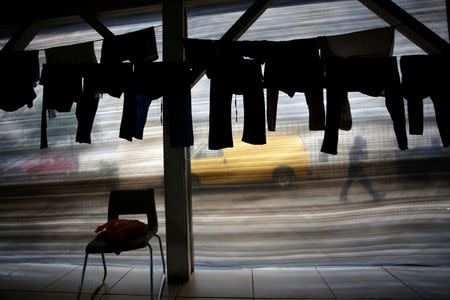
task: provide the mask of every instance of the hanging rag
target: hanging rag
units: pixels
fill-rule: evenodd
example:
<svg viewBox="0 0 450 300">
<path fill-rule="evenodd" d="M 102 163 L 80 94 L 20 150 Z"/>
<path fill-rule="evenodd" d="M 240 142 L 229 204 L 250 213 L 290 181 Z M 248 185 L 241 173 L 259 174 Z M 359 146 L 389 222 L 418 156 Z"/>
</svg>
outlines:
<svg viewBox="0 0 450 300">
<path fill-rule="evenodd" d="M 390 27 L 386 27 L 382 28 L 379 28 L 331 36 L 327 36 L 322 48 L 324 58 L 333 57 L 347 58 L 350 57 L 385 57 L 392 56 L 394 44 L 394 28 Z M 348 95 L 346 95 L 341 104 L 340 129 L 348 131 L 352 126 L 352 119 Z"/>
<path fill-rule="evenodd" d="M 38 57 L 39 51 L 35 50 L 36 51 L 20 51 L 0 54 L 0 64 L 1 68 L 0 77 L 0 87 L 3 95 L 0 98 L 0 109 L 8 112 L 15 111 L 26 105 L 30 108 L 33 106 L 33 100 L 37 97 L 34 88 L 39 78 L 39 61 Z"/>
<path fill-rule="evenodd" d="M 385 104 L 393 122 L 394 130 L 398 143 L 398 147 L 402 150 L 407 149 L 407 142 L 404 107 L 398 70 L 397 61 L 395 57 L 384 57 L 382 58 L 330 58 L 325 61 L 325 66 L 327 77 L 327 109 L 325 133 L 321 151 L 325 153 L 333 154 L 337 154 L 338 135 L 342 103 L 346 99 L 348 91 L 357 91 L 373 97 L 381 96 L 385 96 Z"/>
<path fill-rule="evenodd" d="M 105 38 L 103 41 L 101 52 L 101 58 L 100 62 L 103 64 L 117 64 L 128 60 L 133 63 L 141 63 L 154 61 L 158 59 L 158 53 L 156 43 L 155 32 L 153 26 L 145 29 Z"/>
<path fill-rule="evenodd" d="M 98 103 L 98 97 L 89 91 L 83 96 L 83 75 L 89 65 L 97 64 L 93 42 L 88 42 L 74 45 L 50 48 L 45 50 L 46 62 L 43 67 L 40 84 L 44 86 L 43 95 L 42 115 L 41 126 L 41 149 L 48 147 L 46 130 L 47 126 L 46 114 L 45 111 L 49 109 L 53 109 L 60 112 L 70 112 L 73 102 L 78 102 L 82 97 L 84 102 L 79 109 L 77 106 L 78 115 L 86 115 L 95 116 L 98 106 L 89 102 Z M 90 131 L 86 133 L 86 129 L 93 128 L 90 123 L 93 118 L 84 118 L 78 118 L 78 126 L 82 126 L 81 132 L 85 135 L 90 135 Z M 77 138 L 77 140 L 85 140 L 85 138 Z"/>
<path fill-rule="evenodd" d="M 448 147 L 450 140 L 450 120 L 447 115 L 449 111 L 448 96 L 447 86 L 450 81 L 450 57 L 447 55 L 409 55 L 400 57 L 400 66 L 402 74 L 402 92 L 407 102 L 409 126 L 409 133 L 415 135 L 423 135 L 423 99 L 430 96 L 434 107 L 437 126 L 440 134 L 442 143 L 444 147 Z"/>
</svg>

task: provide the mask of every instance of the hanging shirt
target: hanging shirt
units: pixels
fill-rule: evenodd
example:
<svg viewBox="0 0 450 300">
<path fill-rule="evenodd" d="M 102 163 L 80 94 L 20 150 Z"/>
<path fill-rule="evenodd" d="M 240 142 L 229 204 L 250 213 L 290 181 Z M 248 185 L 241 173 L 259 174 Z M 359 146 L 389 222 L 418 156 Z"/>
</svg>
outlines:
<svg viewBox="0 0 450 300">
<path fill-rule="evenodd" d="M 33 100 L 37 97 L 34 88 L 39 78 L 39 61 L 38 57 L 39 51 L 17 51 L 19 52 L 3 53 L 0 54 L 0 65 L 1 69 L 0 76 L 0 87 L 3 95 L 0 98 L 0 109 L 7 111 L 14 111 L 26 105 L 31 108 L 33 104 Z"/>
</svg>

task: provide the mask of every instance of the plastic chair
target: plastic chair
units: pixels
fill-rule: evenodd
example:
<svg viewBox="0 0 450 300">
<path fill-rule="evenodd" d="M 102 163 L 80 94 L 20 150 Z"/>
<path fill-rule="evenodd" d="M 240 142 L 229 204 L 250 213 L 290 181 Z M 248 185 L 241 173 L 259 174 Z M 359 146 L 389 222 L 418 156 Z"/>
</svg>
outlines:
<svg viewBox="0 0 450 300">
<path fill-rule="evenodd" d="M 153 236 L 158 237 L 163 267 L 163 277 L 159 288 L 158 299 L 160 298 L 165 281 L 165 263 L 161 239 L 157 234 L 158 228 L 158 223 L 155 204 L 154 189 L 147 190 L 115 190 L 110 192 L 108 208 L 108 220 L 118 219 L 119 215 L 140 214 L 146 214 L 148 219 L 147 226 L 148 230 L 146 235 L 131 239 L 120 245 L 120 248 L 114 247 L 114 250 L 111 246 L 102 236 L 98 236 L 87 244 L 81 280 L 78 292 L 77 299 L 80 299 L 84 278 L 88 258 L 89 254 L 97 253 L 101 254 L 104 269 L 103 284 L 106 278 L 107 271 L 104 253 L 113 253 L 117 251 L 123 252 L 147 247 L 149 248 L 150 264 L 150 285 L 151 299 L 153 299 L 153 250 L 149 242 Z"/>
</svg>

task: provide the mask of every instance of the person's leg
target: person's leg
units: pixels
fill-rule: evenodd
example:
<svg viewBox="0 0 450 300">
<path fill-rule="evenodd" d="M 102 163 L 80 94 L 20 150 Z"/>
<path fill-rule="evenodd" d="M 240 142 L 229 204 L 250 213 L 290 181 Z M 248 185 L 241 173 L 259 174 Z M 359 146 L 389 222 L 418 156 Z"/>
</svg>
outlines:
<svg viewBox="0 0 450 300">
<path fill-rule="evenodd" d="M 340 198 L 341 201 L 346 201 L 347 199 L 347 195 L 348 191 L 351 186 L 353 182 L 353 178 L 349 176 L 346 181 L 341 191 Z"/>
<path fill-rule="evenodd" d="M 367 176 L 363 175 L 365 176 L 360 177 L 358 180 L 363 187 L 367 190 L 374 200 L 381 200 L 379 199 L 383 196 L 381 195 L 375 191 Z"/>
</svg>

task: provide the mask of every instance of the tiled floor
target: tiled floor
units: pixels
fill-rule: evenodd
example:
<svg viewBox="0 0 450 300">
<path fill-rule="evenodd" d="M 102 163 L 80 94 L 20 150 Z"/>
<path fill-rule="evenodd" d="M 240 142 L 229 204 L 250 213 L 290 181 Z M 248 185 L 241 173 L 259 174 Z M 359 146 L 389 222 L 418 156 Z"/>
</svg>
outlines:
<svg viewBox="0 0 450 300">
<path fill-rule="evenodd" d="M 190 281 L 182 285 L 170 284 L 163 289 L 163 299 L 204 299 L 356 299 L 450 299 L 450 267 L 382 266 L 384 267 L 320 267 L 241 269 L 220 270 L 214 269 L 199 269 L 194 272 Z M 81 274 L 81 266 L 56 264 L 0 264 L 0 299 L 75 299 Z M 112 266 L 108 268 L 107 279 L 104 284 L 100 285 L 104 270 L 99 266 L 88 266 L 83 291 L 82 299 L 102 299 L 106 300 L 127 299 L 149 299 L 150 292 L 149 283 L 149 269 L 141 267 L 128 267 Z M 157 269 L 155 275 L 155 295 L 162 275 L 161 269 Z"/>
</svg>

